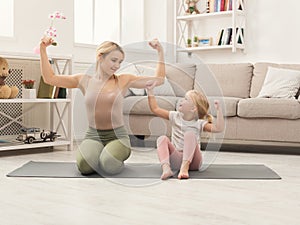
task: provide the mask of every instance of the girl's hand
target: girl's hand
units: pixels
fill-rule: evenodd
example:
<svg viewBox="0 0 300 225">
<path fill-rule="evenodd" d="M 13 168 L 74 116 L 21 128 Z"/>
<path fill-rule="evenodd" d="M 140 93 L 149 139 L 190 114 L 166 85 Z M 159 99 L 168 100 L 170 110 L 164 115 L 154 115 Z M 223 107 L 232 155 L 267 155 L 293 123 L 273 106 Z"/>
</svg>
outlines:
<svg viewBox="0 0 300 225">
<path fill-rule="evenodd" d="M 218 100 L 214 100 L 214 105 L 216 110 L 219 110 L 221 106 L 220 105 L 220 101 Z"/>
<path fill-rule="evenodd" d="M 53 38 L 52 37 L 48 37 L 44 36 L 41 40 L 40 45 L 40 47 L 47 47 L 53 44 L 54 42 Z"/>
<path fill-rule="evenodd" d="M 149 42 L 149 44 L 152 48 L 158 50 L 156 51 L 161 51 L 162 49 L 162 47 L 159 41 L 157 41 L 159 40 L 155 38 L 154 40 L 153 38 L 153 40 Z"/>
<path fill-rule="evenodd" d="M 153 89 L 156 85 L 157 81 L 153 80 L 150 80 L 146 82 L 146 88 L 148 91 L 152 91 Z"/>
</svg>

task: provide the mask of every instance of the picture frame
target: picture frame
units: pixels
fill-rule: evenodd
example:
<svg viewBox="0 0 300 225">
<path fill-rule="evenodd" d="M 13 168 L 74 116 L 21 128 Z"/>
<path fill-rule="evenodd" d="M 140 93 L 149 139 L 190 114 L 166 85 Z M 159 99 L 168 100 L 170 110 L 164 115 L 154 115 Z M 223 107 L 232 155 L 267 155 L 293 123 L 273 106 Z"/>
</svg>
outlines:
<svg viewBox="0 0 300 225">
<path fill-rule="evenodd" d="M 209 37 L 205 38 L 200 38 L 198 39 L 199 45 L 200 46 L 211 46 L 212 44 L 212 37 Z"/>
</svg>

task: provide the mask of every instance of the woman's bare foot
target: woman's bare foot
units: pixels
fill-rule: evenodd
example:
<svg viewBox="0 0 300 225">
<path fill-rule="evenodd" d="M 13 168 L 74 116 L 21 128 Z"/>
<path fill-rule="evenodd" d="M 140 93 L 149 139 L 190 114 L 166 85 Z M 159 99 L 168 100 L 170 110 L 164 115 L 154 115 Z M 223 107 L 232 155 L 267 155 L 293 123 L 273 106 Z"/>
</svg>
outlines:
<svg viewBox="0 0 300 225">
<path fill-rule="evenodd" d="M 163 171 L 161 177 L 162 180 L 165 180 L 173 176 L 174 175 L 169 164 L 166 163 L 162 165 L 162 169 Z"/>
<path fill-rule="evenodd" d="M 180 171 L 178 175 L 178 179 L 188 179 L 189 177 L 189 172 L 188 174 L 190 162 L 186 160 L 184 160 L 181 165 Z"/>
</svg>

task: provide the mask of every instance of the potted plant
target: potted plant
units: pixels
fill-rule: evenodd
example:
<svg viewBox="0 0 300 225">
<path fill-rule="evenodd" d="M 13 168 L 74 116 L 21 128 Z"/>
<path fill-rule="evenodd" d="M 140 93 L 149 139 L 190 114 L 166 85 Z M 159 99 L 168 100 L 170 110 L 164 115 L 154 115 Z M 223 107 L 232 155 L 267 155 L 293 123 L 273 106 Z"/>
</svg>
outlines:
<svg viewBox="0 0 300 225">
<path fill-rule="evenodd" d="M 199 46 L 198 41 L 198 36 L 194 36 L 194 40 L 192 41 L 194 41 L 193 45 L 194 47 L 198 47 Z"/>
<path fill-rule="evenodd" d="M 31 80 L 22 80 L 22 83 L 24 88 L 22 90 L 22 97 L 27 99 L 30 98 L 36 98 L 36 89 L 34 89 L 34 86 L 35 80 L 29 79 Z"/>
<path fill-rule="evenodd" d="M 192 41 L 189 37 L 187 40 L 187 47 L 192 47 Z"/>
</svg>

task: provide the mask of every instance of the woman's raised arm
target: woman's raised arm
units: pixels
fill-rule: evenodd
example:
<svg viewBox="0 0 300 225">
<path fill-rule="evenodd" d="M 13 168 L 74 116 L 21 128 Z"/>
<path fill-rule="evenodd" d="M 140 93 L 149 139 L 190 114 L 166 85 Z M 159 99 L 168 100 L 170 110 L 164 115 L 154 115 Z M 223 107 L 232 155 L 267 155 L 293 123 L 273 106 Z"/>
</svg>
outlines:
<svg viewBox="0 0 300 225">
<path fill-rule="evenodd" d="M 153 40 L 149 42 L 149 44 L 153 49 L 157 50 L 158 56 L 158 60 L 155 73 L 155 76 L 135 76 L 129 75 L 128 77 L 129 83 L 129 87 L 136 88 L 146 88 L 146 85 L 148 81 L 154 81 L 156 82 L 156 86 L 158 86 L 164 83 L 165 75 L 166 77 L 165 68 L 164 53 L 163 48 L 158 39 L 153 39 Z"/>
<path fill-rule="evenodd" d="M 81 79 L 83 75 L 84 74 L 66 75 L 57 75 L 54 73 L 49 61 L 46 48 L 52 44 L 53 40 L 51 37 L 44 37 L 41 39 L 40 46 L 40 63 L 41 71 L 44 81 L 49 84 L 55 86 L 67 88 L 77 88 Z"/>
</svg>

